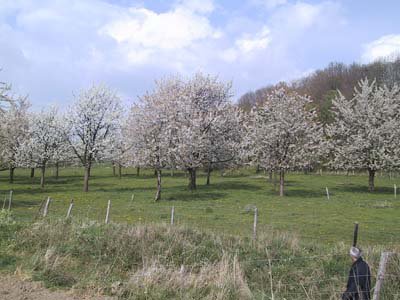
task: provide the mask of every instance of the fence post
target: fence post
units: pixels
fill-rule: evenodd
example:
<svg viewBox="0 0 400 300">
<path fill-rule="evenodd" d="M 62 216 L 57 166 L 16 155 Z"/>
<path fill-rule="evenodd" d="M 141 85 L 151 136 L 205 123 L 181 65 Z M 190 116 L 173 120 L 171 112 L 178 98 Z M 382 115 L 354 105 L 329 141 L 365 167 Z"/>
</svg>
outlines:
<svg viewBox="0 0 400 300">
<path fill-rule="evenodd" d="M 5 194 L 4 197 L 3 206 L 2 208 L 4 211 L 6 203 L 7 199 L 7 194 Z"/>
<path fill-rule="evenodd" d="M 394 198 L 397 198 L 397 187 L 395 183 L 394 186 Z"/>
<path fill-rule="evenodd" d="M 134 199 L 134 193 L 132 193 L 131 199 L 130 206 L 132 206 Z"/>
<path fill-rule="evenodd" d="M 389 252 L 382 252 L 381 255 L 378 272 L 376 284 L 374 289 L 373 300 L 379 300 L 380 296 L 380 291 L 383 285 L 384 277 L 385 275 L 386 265 L 388 261 L 389 257 L 391 253 Z"/>
<path fill-rule="evenodd" d="M 358 222 L 355 222 L 354 225 L 353 241 L 353 247 L 356 247 L 358 238 L 358 229 L 359 225 Z"/>
<path fill-rule="evenodd" d="M 11 209 L 11 205 L 13 197 L 13 192 L 14 191 L 10 190 L 9 200 L 8 207 L 8 211 L 12 210 Z"/>
<path fill-rule="evenodd" d="M 253 231 L 253 240 L 255 241 L 257 237 L 257 225 L 258 213 L 258 209 L 259 208 L 255 207 L 254 212 L 254 216 Z"/>
<path fill-rule="evenodd" d="M 70 217 L 71 213 L 74 203 L 73 199 L 72 198 L 67 212 L 66 220 L 67 219 Z"/>
<path fill-rule="evenodd" d="M 173 225 L 174 225 L 174 206 L 172 206 L 171 211 L 171 217 L 170 224 Z"/>
<path fill-rule="evenodd" d="M 330 200 L 330 196 L 329 191 L 327 186 L 326 189 L 327 200 Z"/>
<path fill-rule="evenodd" d="M 105 224 L 108 224 L 109 222 L 110 209 L 111 205 L 111 200 L 108 200 L 107 211 L 106 210 Z"/>
<path fill-rule="evenodd" d="M 46 217 L 48 213 L 48 209 L 51 199 L 52 198 L 48 197 L 45 205 L 43 213 L 43 217 Z"/>
</svg>

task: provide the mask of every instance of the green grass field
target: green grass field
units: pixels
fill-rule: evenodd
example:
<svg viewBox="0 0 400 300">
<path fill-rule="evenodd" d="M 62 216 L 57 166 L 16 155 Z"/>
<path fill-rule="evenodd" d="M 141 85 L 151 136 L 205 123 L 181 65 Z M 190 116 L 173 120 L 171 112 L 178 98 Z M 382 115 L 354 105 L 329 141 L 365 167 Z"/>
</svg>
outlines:
<svg viewBox="0 0 400 300">
<path fill-rule="evenodd" d="M 14 195 L 12 206 L 13 217 L 20 221 L 30 221 L 38 217 L 38 210 L 43 200 L 49 195 L 53 200 L 49 210 L 49 218 L 59 218 L 65 216 L 71 197 L 76 202 L 72 214 L 74 218 L 104 221 L 108 199 L 112 200 L 111 221 L 122 223 L 169 223 L 171 207 L 175 206 L 175 220 L 177 224 L 188 225 L 212 231 L 251 237 L 253 224 L 253 206 L 258 207 L 258 231 L 272 229 L 294 233 L 303 239 L 314 239 L 324 244 L 342 241 L 346 244 L 351 244 L 354 222 L 359 222 L 359 245 L 366 246 L 400 244 L 400 195 L 395 200 L 393 190 L 394 183 L 400 186 L 400 177 L 390 179 L 386 176 L 376 178 L 376 192 L 370 194 L 367 190 L 367 175 L 307 175 L 291 173 L 287 175 L 286 196 L 282 198 L 277 195 L 273 186 L 262 173 L 256 174 L 253 169 L 233 171 L 221 176 L 220 172 L 213 173 L 210 186 L 205 186 L 205 175 L 199 172 L 197 192 L 187 191 L 187 180 L 184 173 L 175 173 L 173 177 L 166 171 L 164 172 L 162 198 L 161 202 L 153 202 L 156 180 L 151 170 L 142 171 L 138 178 L 134 169 L 123 169 L 122 179 L 113 176 L 111 167 L 98 166 L 93 169 L 89 193 L 82 193 L 82 180 L 83 170 L 76 168 L 60 169 L 60 178 L 56 181 L 52 175 L 52 170 L 48 170 L 47 185 L 44 190 L 40 190 L 38 173 L 33 184 L 30 179 L 28 170 L 17 169 L 14 185 L 8 183 L 7 172 L 0 173 L 0 194 L 4 198 L 12 188 Z M 330 189 L 330 201 L 326 199 L 325 187 Z M 133 193 L 134 200 L 130 201 Z"/>
</svg>

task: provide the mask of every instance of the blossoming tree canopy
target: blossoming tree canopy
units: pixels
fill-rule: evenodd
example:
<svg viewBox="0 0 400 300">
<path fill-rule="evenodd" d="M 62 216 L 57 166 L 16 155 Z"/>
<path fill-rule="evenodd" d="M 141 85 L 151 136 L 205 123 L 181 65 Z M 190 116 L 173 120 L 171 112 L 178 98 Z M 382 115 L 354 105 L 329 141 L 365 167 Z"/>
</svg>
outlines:
<svg viewBox="0 0 400 300">
<path fill-rule="evenodd" d="M 247 139 L 251 149 L 250 156 L 266 170 L 279 172 L 280 176 L 280 196 L 284 196 L 284 176 L 286 171 L 293 169 L 306 167 L 312 162 L 317 161 L 322 133 L 321 127 L 316 121 L 316 111 L 311 105 L 311 100 L 307 97 L 301 96 L 294 92 L 289 92 L 284 89 L 278 89 L 269 94 L 265 103 L 251 112 L 247 127 L 248 134 Z"/>
<path fill-rule="evenodd" d="M 110 144 L 109 139 L 119 125 L 119 120 L 122 109 L 119 97 L 111 90 L 103 85 L 97 85 L 81 92 L 70 107 L 65 116 L 65 128 L 64 130 L 65 136 L 75 156 L 85 168 L 84 183 L 83 191 L 87 192 L 89 188 L 89 182 L 91 167 L 94 160 L 99 158 L 105 153 L 107 148 Z"/>
<path fill-rule="evenodd" d="M 327 134 L 329 139 L 332 156 L 329 165 L 335 168 L 351 170 L 358 169 L 363 169 L 368 171 L 369 175 L 369 191 L 373 191 L 375 187 L 374 182 L 375 174 L 377 170 L 397 168 L 400 164 L 398 146 L 399 130 L 399 120 L 400 88 L 395 84 L 391 89 L 386 86 L 378 87 L 374 81 L 370 83 L 368 80 L 361 80 L 355 91 L 354 96 L 350 99 L 345 98 L 341 93 L 333 102 L 333 109 L 335 116 L 335 122 L 331 124 L 327 127 Z"/>
</svg>

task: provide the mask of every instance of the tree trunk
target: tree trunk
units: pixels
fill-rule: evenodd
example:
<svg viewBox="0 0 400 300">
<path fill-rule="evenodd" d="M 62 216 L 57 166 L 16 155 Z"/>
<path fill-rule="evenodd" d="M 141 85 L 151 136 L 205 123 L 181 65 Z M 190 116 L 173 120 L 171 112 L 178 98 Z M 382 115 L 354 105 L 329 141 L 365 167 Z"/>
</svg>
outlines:
<svg viewBox="0 0 400 300">
<path fill-rule="evenodd" d="M 277 173 L 278 172 L 274 171 L 273 178 L 274 192 L 277 190 Z"/>
<path fill-rule="evenodd" d="M 118 164 L 118 176 L 120 180 L 122 177 L 122 165 L 120 164 Z"/>
<path fill-rule="evenodd" d="M 159 201 L 161 198 L 161 169 L 156 169 L 157 177 L 157 193 L 156 191 L 155 201 Z"/>
<path fill-rule="evenodd" d="M 154 176 L 158 176 L 158 170 L 156 168 L 154 171 Z"/>
<path fill-rule="evenodd" d="M 140 175 L 140 167 L 137 167 L 136 170 L 136 174 L 138 178 Z"/>
<path fill-rule="evenodd" d="M 284 170 L 280 170 L 280 187 L 279 194 L 281 197 L 284 196 Z"/>
<path fill-rule="evenodd" d="M 89 190 L 89 181 L 91 168 L 91 164 L 90 163 L 86 165 L 85 164 L 84 179 L 84 183 L 83 190 L 84 192 L 88 192 Z"/>
<path fill-rule="evenodd" d="M 55 165 L 55 179 L 58 180 L 59 178 L 59 162 L 56 162 Z"/>
<path fill-rule="evenodd" d="M 41 175 L 40 184 L 41 188 L 44 188 L 45 184 L 45 165 L 42 165 L 41 168 Z"/>
<path fill-rule="evenodd" d="M 30 177 L 33 181 L 33 179 L 35 175 L 35 168 L 31 168 L 30 171 Z"/>
<path fill-rule="evenodd" d="M 206 185 L 210 185 L 210 179 L 212 170 L 211 166 L 211 162 L 210 164 L 209 162 L 207 170 L 207 174 Z"/>
<path fill-rule="evenodd" d="M 258 174 L 259 173 L 261 169 L 259 163 L 256 167 L 256 174 Z"/>
<path fill-rule="evenodd" d="M 375 173 L 377 171 L 370 169 L 368 169 L 369 177 L 369 192 L 373 192 L 375 189 L 374 183 Z"/>
<path fill-rule="evenodd" d="M 273 171 L 269 171 L 269 182 L 272 183 L 273 181 Z"/>
<path fill-rule="evenodd" d="M 113 162 L 112 168 L 113 172 L 113 176 L 116 176 L 116 168 L 114 163 Z"/>
<path fill-rule="evenodd" d="M 15 168 L 14 167 L 10 167 L 9 170 L 9 182 L 12 183 L 14 182 L 14 172 Z"/>
<path fill-rule="evenodd" d="M 194 191 L 192 190 L 196 190 L 197 186 L 196 185 L 196 169 L 194 168 L 190 168 L 188 169 L 189 175 L 189 182 L 188 186 L 189 190 Z"/>
</svg>

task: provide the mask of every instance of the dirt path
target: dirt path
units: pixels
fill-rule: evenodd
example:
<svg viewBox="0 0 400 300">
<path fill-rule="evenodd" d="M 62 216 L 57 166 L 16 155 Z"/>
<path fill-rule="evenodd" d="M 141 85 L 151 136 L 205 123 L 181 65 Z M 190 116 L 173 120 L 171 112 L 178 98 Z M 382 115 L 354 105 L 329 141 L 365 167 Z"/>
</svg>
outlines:
<svg viewBox="0 0 400 300">
<path fill-rule="evenodd" d="M 0 275 L 0 299 L 3 300 L 116 300 L 112 297 L 98 296 L 91 296 L 77 295 L 72 293 L 72 291 L 51 291 L 43 287 L 40 283 L 27 280 L 23 280 L 16 276 L 6 276 Z"/>
</svg>

